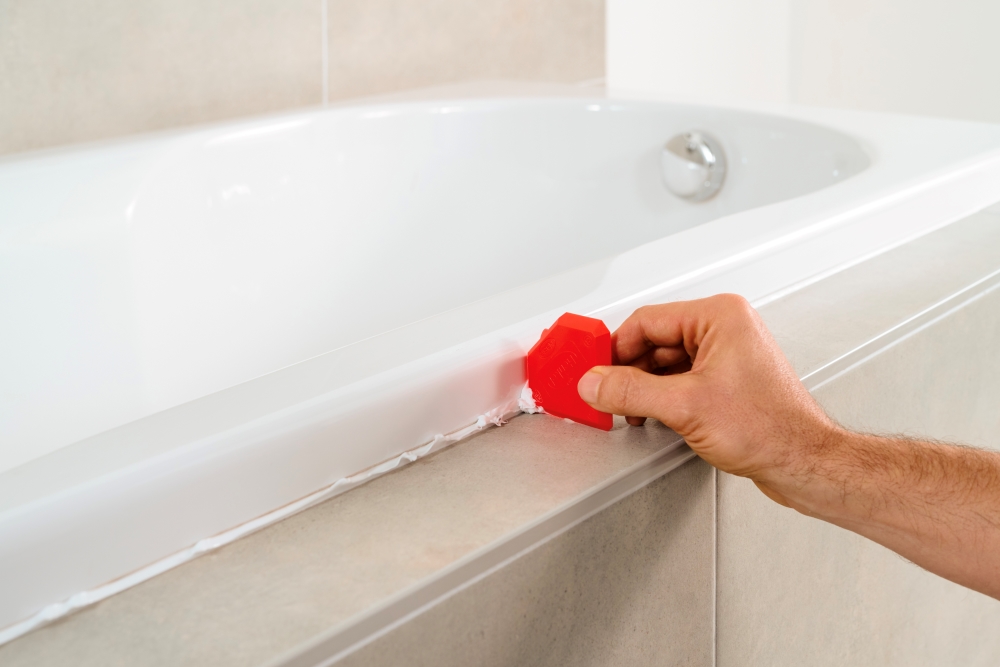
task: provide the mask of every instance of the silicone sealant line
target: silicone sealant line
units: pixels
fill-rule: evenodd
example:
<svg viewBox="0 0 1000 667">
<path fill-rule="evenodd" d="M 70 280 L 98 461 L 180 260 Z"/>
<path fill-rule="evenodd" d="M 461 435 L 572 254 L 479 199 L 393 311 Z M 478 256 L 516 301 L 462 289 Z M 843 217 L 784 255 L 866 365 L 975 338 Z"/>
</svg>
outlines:
<svg viewBox="0 0 1000 667">
<path fill-rule="evenodd" d="M 111 596 L 261 529 L 376 478 L 448 447 L 492 426 L 500 426 L 521 413 L 545 413 L 535 402 L 526 382 L 516 398 L 477 417 L 475 422 L 447 434 L 436 435 L 431 441 L 357 473 L 340 479 L 313 493 L 250 521 L 213 536 L 201 540 L 189 547 L 106 584 L 78 593 L 63 601 L 48 605 L 30 617 L 0 630 L 0 645 Z M 801 378 L 810 391 L 814 391 L 866 360 L 1000 287 L 1000 269 L 946 297 L 915 315 Z"/>
<path fill-rule="evenodd" d="M 364 470 L 342 478 L 308 495 L 249 521 L 207 538 L 129 574 L 97 587 L 77 593 L 62 601 L 47 605 L 30 617 L 0 630 L 0 646 L 25 634 L 110 597 L 223 546 L 374 479 L 439 451 L 491 426 L 501 426 L 520 413 L 544 413 L 544 409 L 536 403 L 527 382 L 522 387 L 517 398 L 478 416 L 475 422 L 449 433 L 436 435 L 432 440 Z M 807 382 L 830 366 L 838 366 L 839 359 L 802 378 Z"/>
<path fill-rule="evenodd" d="M 325 667 L 391 631 L 454 593 L 464 589 L 510 562 L 532 548 L 561 533 L 696 456 L 678 435 L 676 440 L 647 459 L 620 473 L 598 488 L 503 538 L 447 566 L 437 573 L 316 638 L 269 663 L 267 667 Z M 1000 269 L 972 284 L 955 292 L 882 334 L 876 335 L 860 346 L 801 378 L 811 391 L 921 330 L 933 325 L 957 310 L 1000 288 Z M 716 470 L 713 477 L 713 495 L 712 660 L 713 666 L 718 660 L 718 564 L 719 552 L 720 472 Z M 525 383 L 515 412 L 540 411 Z"/>
<path fill-rule="evenodd" d="M 92 589 L 77 593 L 65 600 L 47 605 L 30 617 L 0 630 L 0 646 L 25 634 L 94 604 L 241 538 L 372 480 L 446 448 L 492 426 L 502 426 L 510 419 L 522 413 L 545 413 L 535 402 L 531 391 L 525 382 L 517 398 L 476 417 L 475 422 L 449 433 L 436 435 L 431 441 L 357 473 L 339 479 L 315 492 L 256 518 L 210 537 L 204 538 L 193 545 L 122 577 Z"/>
</svg>

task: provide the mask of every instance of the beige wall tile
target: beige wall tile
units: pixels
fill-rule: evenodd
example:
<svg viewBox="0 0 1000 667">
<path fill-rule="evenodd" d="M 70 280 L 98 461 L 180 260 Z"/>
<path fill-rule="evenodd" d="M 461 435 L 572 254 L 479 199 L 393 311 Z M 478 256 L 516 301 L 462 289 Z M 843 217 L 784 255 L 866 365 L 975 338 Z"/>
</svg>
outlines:
<svg viewBox="0 0 1000 667">
<path fill-rule="evenodd" d="M 323 101 L 322 4 L 328 7 L 329 100 L 390 92 L 443 83 L 500 78 L 537 81 L 574 82 L 604 76 L 604 0 L 511 0 L 402 2 L 398 0 L 205 0 L 152 1 L 133 3 L 122 0 L 0 0 L 0 154 L 9 153 L 318 104 Z"/>
<path fill-rule="evenodd" d="M 322 61 L 321 0 L 159 0 L 136 2 L 125 0 L 0 0 L 0 153 L 26 150 L 321 103 Z"/>
<path fill-rule="evenodd" d="M 696 459 L 451 597 L 349 656 L 340 665 L 482 666 L 539 665 L 609 666 L 680 665 L 710 667 L 713 663 L 713 553 L 714 469 Z"/>
<path fill-rule="evenodd" d="M 425 0 L 417 3 L 400 0 L 329 0 L 329 99 L 382 93 L 437 84 L 476 79 L 511 79 L 562 82 L 574 82 L 604 76 L 604 0 L 479 0 Z"/>
</svg>

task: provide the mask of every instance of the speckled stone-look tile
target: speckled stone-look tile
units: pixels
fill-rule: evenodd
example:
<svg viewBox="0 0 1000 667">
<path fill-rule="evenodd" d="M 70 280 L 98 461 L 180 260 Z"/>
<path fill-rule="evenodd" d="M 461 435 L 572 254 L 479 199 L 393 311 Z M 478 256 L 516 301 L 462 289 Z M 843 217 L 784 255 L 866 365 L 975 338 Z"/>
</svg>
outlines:
<svg viewBox="0 0 1000 667">
<path fill-rule="evenodd" d="M 435 604 L 346 658 L 350 664 L 710 664 L 715 646 L 719 665 L 882 665 L 997 664 L 1000 654 L 1000 604 L 928 574 L 863 538 L 779 507 L 742 479 L 719 475 L 717 507 L 713 473 L 695 460 Z M 675 436 L 654 422 L 638 430 L 619 425 L 610 434 L 539 415 L 525 416 L 301 513 L 2 647 L 0 665 L 249 665 L 265 663 L 298 647 L 536 519 L 650 456 Z M 1000 446 L 1000 372 L 1000 288 L 916 332 L 816 390 L 822 405 L 848 426 Z M 801 373 L 830 361 L 1000 267 L 998 216 L 977 215 L 822 281 L 762 308 L 762 314 Z M 711 521 L 718 510 L 717 542 Z"/>
<path fill-rule="evenodd" d="M 851 428 L 867 432 L 924 437 L 1000 450 L 1000 288 L 996 288 L 910 337 L 881 352 L 878 356 L 817 390 L 814 394 L 832 416 Z M 998 243 L 996 250 L 1000 267 L 1000 247 Z"/>
<path fill-rule="evenodd" d="M 939 667 L 943 665 L 995 665 L 1000 663 L 1000 603 L 921 570 L 895 554 L 859 536 L 771 503 L 749 480 L 720 474 L 718 597 L 718 667 L 845 666 Z"/>
<path fill-rule="evenodd" d="M 513 79 L 527 81 L 574 82 L 604 77 L 604 0 L 549 0 L 540 3 L 527 0 L 425 0 L 416 3 L 403 0 L 329 0 L 329 95 L 331 100 L 473 79 Z"/>
<path fill-rule="evenodd" d="M 51 626 L 0 647 L 0 665 L 61 665 L 69 659 L 77 666 L 209 664 L 216 666 L 260 664 L 337 625 L 541 516 L 650 456 L 677 437 L 658 423 L 636 430 L 619 421 L 610 434 L 543 415 L 526 415 L 360 487 L 141 584 Z M 695 614 L 688 602 L 709 585 L 712 569 L 711 508 L 706 509 L 704 495 L 681 493 L 671 501 L 681 523 L 664 527 L 659 539 L 683 539 L 685 553 L 697 554 L 695 572 L 686 571 L 692 562 L 678 561 L 676 569 L 659 574 L 636 571 L 636 577 L 661 576 L 676 586 L 691 584 L 681 597 L 661 599 L 671 614 Z M 577 553 L 578 562 L 603 558 L 597 551 Z M 711 615 L 699 614 L 696 622 L 710 626 Z M 700 516 L 700 532 L 688 525 Z M 600 602 L 588 588 L 588 599 Z M 632 567 L 627 559 L 618 568 Z"/>
<path fill-rule="evenodd" d="M 761 314 L 800 375 L 808 373 L 981 278 L 1000 267 L 1000 216 L 981 213 L 965 219 L 791 294 L 762 308 Z"/>
<path fill-rule="evenodd" d="M 343 665 L 482 666 L 532 665 L 581 666 L 712 665 L 713 645 L 712 602 L 714 469 L 696 459 L 465 589 L 339 662 Z"/>
<path fill-rule="evenodd" d="M 322 103 L 322 21 L 320 0 L 146 0 L 138 3 L 125 0 L 1 0 L 0 5 L 0 153 L 14 152 L 304 106 Z"/>
<path fill-rule="evenodd" d="M 1000 665 L 1000 603 L 930 574 L 884 548 L 845 530 L 808 518 L 770 502 L 749 481 L 722 474 L 719 481 L 718 604 L 718 663 L 719 667 L 801 665 Z M 994 289 L 815 390 L 814 395 L 831 415 L 850 428 L 877 433 L 899 433 L 1000 449 L 1000 289 Z M 795 348 L 813 353 L 822 337 L 852 336 L 860 323 L 882 321 L 888 312 L 924 307 L 943 295 L 941 289 L 958 289 L 1000 266 L 1000 217 L 977 216 L 793 295 L 813 324 L 795 323 Z M 893 279 L 909 260 L 927 269 L 905 284 Z M 761 310 L 773 328 L 789 317 L 789 303 L 775 303 L 781 317 L 769 317 L 772 307 Z M 889 286 L 874 281 L 866 292 L 863 279 L 890 278 Z"/>
</svg>

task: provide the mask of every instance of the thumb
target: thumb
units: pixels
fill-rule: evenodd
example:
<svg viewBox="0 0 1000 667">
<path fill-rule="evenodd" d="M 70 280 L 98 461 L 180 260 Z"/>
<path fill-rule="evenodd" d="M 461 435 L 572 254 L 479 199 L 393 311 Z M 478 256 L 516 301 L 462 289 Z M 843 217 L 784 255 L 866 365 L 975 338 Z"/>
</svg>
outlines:
<svg viewBox="0 0 1000 667">
<path fill-rule="evenodd" d="M 621 415 L 656 418 L 675 431 L 687 421 L 687 408 L 692 379 L 684 374 L 665 376 L 654 375 L 631 366 L 598 366 L 585 373 L 578 384 L 579 395 L 587 403 L 599 411 Z"/>
</svg>

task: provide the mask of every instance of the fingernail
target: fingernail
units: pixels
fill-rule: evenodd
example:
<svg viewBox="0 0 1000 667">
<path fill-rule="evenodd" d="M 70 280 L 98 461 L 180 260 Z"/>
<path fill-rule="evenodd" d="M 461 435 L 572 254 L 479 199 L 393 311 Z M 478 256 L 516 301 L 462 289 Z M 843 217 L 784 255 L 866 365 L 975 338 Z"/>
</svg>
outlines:
<svg viewBox="0 0 1000 667">
<path fill-rule="evenodd" d="M 583 375 L 578 384 L 578 392 L 581 398 L 588 404 L 594 404 L 597 400 L 599 388 L 603 378 L 601 373 L 592 369 Z"/>
</svg>

